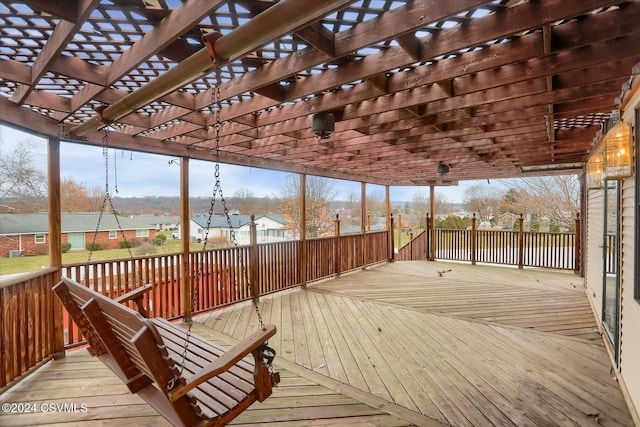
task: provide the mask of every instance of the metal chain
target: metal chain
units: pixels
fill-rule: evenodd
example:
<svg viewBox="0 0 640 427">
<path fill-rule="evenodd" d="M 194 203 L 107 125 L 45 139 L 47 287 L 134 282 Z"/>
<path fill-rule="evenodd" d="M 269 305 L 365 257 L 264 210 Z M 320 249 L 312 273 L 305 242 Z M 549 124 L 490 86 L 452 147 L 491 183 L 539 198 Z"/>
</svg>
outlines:
<svg viewBox="0 0 640 427">
<path fill-rule="evenodd" d="M 215 69 L 216 82 L 212 92 L 212 100 L 211 104 L 214 109 L 214 125 L 213 125 L 215 144 L 214 152 L 215 156 L 215 161 L 214 174 L 215 182 L 212 194 L 201 254 L 204 256 L 208 242 L 208 238 L 216 201 L 216 195 L 219 195 L 224 214 L 230 231 L 230 238 L 238 254 L 239 261 L 243 275 L 251 293 L 253 305 L 258 318 L 260 327 L 264 332 L 266 329 L 258 303 L 258 297 L 253 294 L 253 290 L 249 281 L 247 270 L 242 252 L 239 248 L 237 239 L 224 195 L 222 189 L 220 178 L 220 133 L 222 124 L 221 115 L 222 103 L 220 91 L 220 87 L 222 79 L 220 65 L 217 65 Z M 182 355 L 182 361 L 180 365 L 179 374 L 170 380 L 167 386 L 169 390 L 176 386 L 183 374 L 185 367 L 190 339 L 192 334 L 193 318 L 193 312 L 197 304 L 198 290 L 202 275 L 202 263 L 199 267 L 196 282 L 193 287 L 193 297 L 191 301 L 191 314 L 188 323 Z M 267 365 L 273 374 L 273 369 L 270 362 Z M 268 347 L 265 342 L 265 348 L 274 351 Z M 272 356 L 269 360 L 273 360 Z"/>
<path fill-rule="evenodd" d="M 89 269 L 89 265 L 91 261 L 101 224 L 108 202 L 117 224 L 119 230 L 128 252 L 129 257 L 132 261 L 134 272 L 134 283 L 141 283 L 141 277 L 139 277 L 139 272 L 133 260 L 133 254 L 129 243 L 114 207 L 109 188 L 109 166 L 108 143 L 109 129 L 106 125 L 104 129 L 105 130 L 102 141 L 103 147 L 102 147 L 105 166 L 105 192 L 100 211 L 96 227 L 91 244 L 89 248 L 89 253 L 85 269 L 85 277 Z"/>
</svg>

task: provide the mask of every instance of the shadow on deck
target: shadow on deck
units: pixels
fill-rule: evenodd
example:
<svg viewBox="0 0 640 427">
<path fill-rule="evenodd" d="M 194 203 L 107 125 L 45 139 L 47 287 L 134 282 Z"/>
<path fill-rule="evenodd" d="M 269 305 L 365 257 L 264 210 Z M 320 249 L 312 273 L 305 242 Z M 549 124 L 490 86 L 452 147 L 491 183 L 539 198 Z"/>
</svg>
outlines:
<svg viewBox="0 0 640 427">
<path fill-rule="evenodd" d="M 520 426 L 587 425 L 629 426 L 633 424 L 610 363 L 579 277 L 568 273 L 415 261 L 390 263 L 309 286 L 263 297 L 260 304 L 264 322 L 277 324 L 278 334 L 269 342 L 278 352 L 276 363 L 283 380 L 270 399 L 254 405 L 233 422 L 240 425 L 383 425 Z M 132 395 L 104 366 L 82 350 L 69 353 L 66 359 L 52 362 L 0 398 L 2 402 L 34 403 L 37 414 L 0 414 L 0 425 L 94 424 L 107 425 L 166 425 L 165 421 L 136 396 Z M 241 304 L 198 317 L 193 330 L 201 336 L 230 345 L 254 332 L 259 325 L 251 304 Z M 76 412 L 42 413 L 41 403 L 76 403 Z"/>
</svg>

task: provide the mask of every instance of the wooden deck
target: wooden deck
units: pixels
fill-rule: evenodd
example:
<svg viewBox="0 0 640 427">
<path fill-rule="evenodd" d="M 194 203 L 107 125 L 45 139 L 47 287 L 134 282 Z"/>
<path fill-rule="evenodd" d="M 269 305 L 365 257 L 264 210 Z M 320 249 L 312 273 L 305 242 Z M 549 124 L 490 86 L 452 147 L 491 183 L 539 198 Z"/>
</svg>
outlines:
<svg viewBox="0 0 640 427">
<path fill-rule="evenodd" d="M 279 352 L 275 363 L 282 374 L 282 383 L 265 403 L 253 405 L 234 422 L 241 425 L 372 425 L 531 426 L 576 425 L 630 426 L 634 425 L 616 381 L 579 277 L 572 274 L 448 263 L 414 261 L 385 264 L 317 284 L 264 297 L 260 303 L 265 323 L 276 323 L 279 332 L 269 343 Z M 0 398 L 4 402 L 66 403 L 86 403 L 87 411 L 12 415 L 0 414 L 0 425 L 166 425 L 163 419 L 137 397 L 131 395 L 109 371 L 83 351 L 70 352 L 66 359 L 53 362 Z M 231 344 L 256 330 L 257 320 L 251 304 L 243 304 L 198 317 L 194 332 L 222 343 Z"/>
</svg>

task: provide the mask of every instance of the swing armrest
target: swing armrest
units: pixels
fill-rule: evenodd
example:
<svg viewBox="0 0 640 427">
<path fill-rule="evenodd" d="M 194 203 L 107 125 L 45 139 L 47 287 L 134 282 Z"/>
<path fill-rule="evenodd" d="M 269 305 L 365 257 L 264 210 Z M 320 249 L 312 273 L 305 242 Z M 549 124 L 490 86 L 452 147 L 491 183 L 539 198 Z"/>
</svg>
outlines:
<svg viewBox="0 0 640 427">
<path fill-rule="evenodd" d="M 143 317 L 148 318 L 148 314 L 142 303 L 142 299 L 145 293 L 149 291 L 153 288 L 153 284 L 146 284 L 122 295 L 114 300 L 118 303 L 124 303 L 132 300 L 136 306 L 137 310 Z"/>
<path fill-rule="evenodd" d="M 199 385 L 220 374 L 227 371 L 234 365 L 249 354 L 257 351 L 261 345 L 276 333 L 276 329 L 275 325 L 266 325 L 266 330 L 257 332 L 232 348 L 227 351 L 214 361 L 205 366 L 188 379 L 185 385 L 169 393 L 170 401 L 174 402 Z M 258 359 L 254 362 L 258 363 Z"/>
</svg>

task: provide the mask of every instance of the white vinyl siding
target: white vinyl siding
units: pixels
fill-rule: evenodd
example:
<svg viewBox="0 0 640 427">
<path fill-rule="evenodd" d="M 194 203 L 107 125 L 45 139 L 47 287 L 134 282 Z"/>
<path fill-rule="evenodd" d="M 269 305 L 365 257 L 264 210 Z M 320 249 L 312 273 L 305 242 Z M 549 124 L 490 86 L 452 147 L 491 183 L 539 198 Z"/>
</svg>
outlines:
<svg viewBox="0 0 640 427">
<path fill-rule="evenodd" d="M 595 313 L 598 319 L 599 324 L 601 322 L 602 308 L 603 262 L 603 252 L 604 214 L 604 190 L 600 189 L 596 190 L 588 190 L 587 199 L 587 225 L 586 236 L 587 244 L 585 262 L 586 266 L 585 271 L 586 276 L 585 281 L 588 295 L 592 299 Z"/>
</svg>

